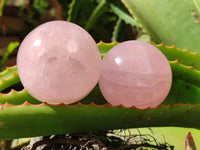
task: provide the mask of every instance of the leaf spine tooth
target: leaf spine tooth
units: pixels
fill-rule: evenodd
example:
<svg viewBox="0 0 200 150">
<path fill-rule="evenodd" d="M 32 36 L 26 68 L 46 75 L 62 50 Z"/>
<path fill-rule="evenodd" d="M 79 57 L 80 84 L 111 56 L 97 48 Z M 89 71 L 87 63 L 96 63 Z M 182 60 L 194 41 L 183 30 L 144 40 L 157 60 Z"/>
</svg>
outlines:
<svg viewBox="0 0 200 150">
<path fill-rule="evenodd" d="M 170 62 L 179 63 L 178 59 L 177 59 L 173 61 Z"/>
<path fill-rule="evenodd" d="M 175 45 L 174 44 L 170 47 L 175 48 Z"/>
<path fill-rule="evenodd" d="M 188 66 L 189 69 L 194 69 L 194 67 L 192 66 Z"/>
<path fill-rule="evenodd" d="M 105 103 L 107 104 L 103 104 L 106 106 L 112 106 L 108 103 Z"/>
<path fill-rule="evenodd" d="M 98 44 L 97 42 L 97 46 L 99 44 L 103 44 L 103 41 L 101 39 Z"/>
<path fill-rule="evenodd" d="M 112 43 L 118 43 L 115 39 Z"/>
</svg>

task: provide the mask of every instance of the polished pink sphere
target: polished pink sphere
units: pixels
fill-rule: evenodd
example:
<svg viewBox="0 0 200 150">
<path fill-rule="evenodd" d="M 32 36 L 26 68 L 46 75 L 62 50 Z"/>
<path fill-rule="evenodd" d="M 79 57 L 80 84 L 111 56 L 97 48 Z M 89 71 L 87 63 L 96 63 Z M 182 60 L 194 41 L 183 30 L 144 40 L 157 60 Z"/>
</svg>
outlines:
<svg viewBox="0 0 200 150">
<path fill-rule="evenodd" d="M 66 21 L 52 21 L 41 25 L 28 34 L 21 44 L 19 50 L 17 57 L 17 62 L 18 72 L 22 83 L 27 91 L 34 97 L 41 101 L 51 103 L 73 103 L 81 99 L 87 95 L 94 87 L 98 81 L 100 75 L 101 67 L 101 59 L 99 51 L 97 46 L 95 42 L 91 36 L 83 29 L 77 25 Z"/>
<path fill-rule="evenodd" d="M 172 74 L 170 66 L 166 58 L 157 48 L 150 44 L 144 42 L 138 41 L 127 41 L 117 45 L 110 50 L 105 56 L 103 60 L 102 71 L 100 77 L 99 85 L 102 93 L 106 100 L 112 105 L 116 106 L 121 104 L 126 107 L 130 107 L 134 106 L 140 109 L 144 109 L 148 107 L 154 108 L 160 104 L 166 97 L 170 89 L 172 82 Z"/>
</svg>

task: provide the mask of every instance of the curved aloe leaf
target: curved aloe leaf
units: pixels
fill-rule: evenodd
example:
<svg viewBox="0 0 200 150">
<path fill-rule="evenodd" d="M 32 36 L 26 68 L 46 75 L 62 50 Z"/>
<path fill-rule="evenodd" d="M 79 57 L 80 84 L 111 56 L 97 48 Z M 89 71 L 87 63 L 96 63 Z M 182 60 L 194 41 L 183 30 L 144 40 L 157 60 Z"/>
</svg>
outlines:
<svg viewBox="0 0 200 150">
<path fill-rule="evenodd" d="M 188 103 L 193 104 L 199 104 L 200 102 L 200 88 L 194 85 L 184 81 L 185 80 L 177 79 L 173 79 L 173 81 L 171 89 L 168 95 L 165 100 L 164 100 L 162 104 L 167 104 L 167 105 L 171 104 L 175 104 L 179 103 L 186 104 Z"/>
<path fill-rule="evenodd" d="M 200 71 L 196 70 L 191 66 L 186 66 L 179 63 L 177 59 L 176 61 L 169 61 L 169 62 L 171 66 L 173 77 L 174 78 L 178 78 L 186 81 L 200 87 Z"/>
<path fill-rule="evenodd" d="M 111 42 L 113 43 L 105 43 L 101 41 L 97 44 L 97 45 L 99 49 L 102 59 L 106 53 L 113 47 L 119 43 L 116 41 Z"/>
<path fill-rule="evenodd" d="M 0 73 L 0 91 L 1 91 L 14 84 L 20 81 L 17 71 L 17 67 L 15 66 L 11 67 L 7 67 L 5 71 L 1 72 Z"/>
<path fill-rule="evenodd" d="M 14 105 L 18 105 L 22 104 L 27 101 L 28 102 L 32 104 L 40 104 L 41 102 L 34 98 L 25 90 L 20 91 L 10 90 L 12 91 L 6 94 L 0 94 L 0 104 L 3 104 L 8 103 Z"/>
<path fill-rule="evenodd" d="M 59 105 L 55 106 L 46 104 L 33 105 L 26 103 L 19 106 L 14 106 L 7 104 L 1 105 L 0 109 L 0 139 L 10 139 L 24 137 L 30 137 L 43 135 L 62 134 L 67 133 L 82 132 L 107 130 L 111 129 L 130 128 L 146 127 L 169 126 L 176 126 L 183 127 L 200 128 L 200 117 L 199 119 L 200 111 L 200 105 L 184 105 L 162 106 L 155 109 L 150 109 L 140 110 L 133 107 L 132 108 L 118 107 L 111 107 L 107 105 L 102 106 L 92 105 L 84 105 L 80 104 L 71 106 L 69 105 Z"/>
<path fill-rule="evenodd" d="M 113 31 L 111 41 L 117 41 L 118 37 L 119 39 L 119 34 L 121 31 L 121 29 L 124 23 L 122 19 L 119 18 L 118 21 L 117 21 Z"/>
<path fill-rule="evenodd" d="M 124 21 L 124 22 L 133 26 L 135 26 L 139 28 L 139 25 L 129 13 L 122 3 L 121 1 L 106 0 L 110 3 L 110 6 L 112 10 L 119 18 L 120 19 Z"/>
<path fill-rule="evenodd" d="M 158 43 L 162 42 L 166 45 L 171 45 L 175 44 L 179 48 L 183 49 L 187 48 L 191 51 L 195 52 L 196 51 L 200 52 L 200 45 L 199 41 L 200 37 L 200 29 L 199 31 L 200 23 L 198 18 L 200 14 L 199 7 L 200 0 L 182 0 L 181 2 L 178 0 L 150 0 L 152 1 L 146 0 L 122 0 L 128 9 L 133 15 L 141 25 L 146 32 L 151 36 L 154 41 Z"/>
<path fill-rule="evenodd" d="M 167 59 L 171 61 L 178 60 L 179 62 L 180 63 L 187 66 L 192 66 L 194 69 L 199 70 L 200 70 L 200 55 L 196 52 L 193 53 L 188 50 L 189 49 L 183 50 L 179 49 L 174 46 L 174 45 L 169 47 L 164 45 L 163 43 L 159 44 L 159 45 L 152 43 L 154 46 L 161 50 L 161 51 L 167 58 Z"/>
</svg>

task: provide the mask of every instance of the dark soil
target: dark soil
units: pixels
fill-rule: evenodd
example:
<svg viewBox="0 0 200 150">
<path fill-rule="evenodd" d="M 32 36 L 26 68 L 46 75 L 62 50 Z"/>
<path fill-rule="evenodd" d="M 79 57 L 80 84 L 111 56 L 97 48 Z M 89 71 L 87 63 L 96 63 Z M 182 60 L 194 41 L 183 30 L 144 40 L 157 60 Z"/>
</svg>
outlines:
<svg viewBox="0 0 200 150">
<path fill-rule="evenodd" d="M 46 137 L 42 137 L 39 141 L 33 142 L 29 145 L 22 148 L 22 150 L 173 150 L 175 146 L 172 146 L 166 143 L 162 144 L 158 142 L 155 138 L 150 135 L 136 135 L 127 137 L 114 134 L 115 133 L 97 132 L 99 133 L 81 134 L 76 134 L 58 135 L 54 135 Z"/>
</svg>

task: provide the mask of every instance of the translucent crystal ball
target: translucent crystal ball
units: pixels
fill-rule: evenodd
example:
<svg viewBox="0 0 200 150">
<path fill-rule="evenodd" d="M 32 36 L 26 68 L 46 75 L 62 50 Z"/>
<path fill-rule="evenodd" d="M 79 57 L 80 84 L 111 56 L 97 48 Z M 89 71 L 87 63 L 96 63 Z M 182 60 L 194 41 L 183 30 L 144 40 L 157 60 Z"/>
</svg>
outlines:
<svg viewBox="0 0 200 150">
<path fill-rule="evenodd" d="M 77 25 L 66 21 L 52 21 L 41 25 L 28 34 L 23 41 L 20 46 L 17 57 L 17 65 L 20 78 L 22 83 L 27 91 L 34 97 L 41 101 L 51 103 L 73 103 L 81 99 L 87 95 L 94 87 L 98 81 L 100 75 L 101 65 L 101 57 L 95 42 L 91 36 L 83 29 Z"/>
<path fill-rule="evenodd" d="M 170 66 L 165 56 L 157 48 L 150 44 L 144 42 L 138 41 L 127 41 L 119 44 L 112 48 L 105 56 L 103 60 L 102 69 L 99 82 L 100 89 L 103 95 L 107 101 L 111 104 L 115 106 L 120 105 L 120 104 L 126 107 L 130 107 L 134 106 L 140 109 L 144 109 L 148 107 L 154 108 L 160 104 L 166 97 L 170 89 L 172 82 L 172 74 Z"/>
</svg>

